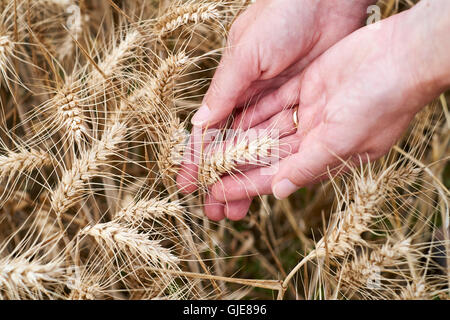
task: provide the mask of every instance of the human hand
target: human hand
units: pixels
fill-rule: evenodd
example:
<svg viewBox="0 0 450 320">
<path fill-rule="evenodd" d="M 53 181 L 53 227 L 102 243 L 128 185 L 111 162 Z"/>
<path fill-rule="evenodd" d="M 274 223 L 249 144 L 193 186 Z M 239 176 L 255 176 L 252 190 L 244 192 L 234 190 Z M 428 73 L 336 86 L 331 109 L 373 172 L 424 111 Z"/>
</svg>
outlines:
<svg viewBox="0 0 450 320">
<path fill-rule="evenodd" d="M 325 177 L 328 169 L 337 167 L 343 160 L 356 161 L 374 160 L 385 154 L 403 133 L 416 113 L 436 96 L 450 86 L 450 61 L 448 54 L 450 43 L 447 34 L 450 24 L 443 12 L 450 12 L 450 4 L 442 1 L 422 1 L 419 5 L 408 11 L 379 22 L 377 26 L 366 27 L 355 32 L 331 48 L 308 67 L 293 87 L 290 95 L 300 92 L 298 115 L 299 128 L 295 133 L 282 139 L 281 143 L 288 144 L 294 153 L 280 162 L 278 171 L 273 175 L 262 174 L 260 168 L 224 177 L 211 188 L 211 202 L 240 204 L 232 210 L 233 218 L 242 218 L 249 208 L 242 204 L 248 204 L 253 196 L 273 193 L 278 198 L 285 198 L 300 187 L 313 183 Z M 253 127 L 257 129 L 272 127 L 285 131 L 294 129 L 291 117 L 292 111 L 277 108 L 278 114 Z M 236 123 L 251 124 L 254 118 L 266 118 L 258 108 L 238 115 Z"/>
<path fill-rule="evenodd" d="M 230 31 L 229 43 L 204 100 L 204 104 L 192 119 L 193 124 L 198 127 L 211 126 L 227 118 L 236 107 L 253 104 L 251 108 L 258 109 L 260 119 L 254 118 L 246 125 L 250 126 L 273 115 L 282 107 L 298 103 L 298 93 L 294 90 L 305 67 L 332 45 L 359 27 L 366 16 L 366 7 L 375 0 L 354 0 L 337 3 L 326 0 L 260 0 L 254 4 L 237 19 Z M 217 221 L 225 215 L 232 219 L 236 218 L 234 212 L 241 211 L 250 204 L 248 200 L 237 203 L 229 203 L 225 206 L 211 204 L 211 198 L 207 197 L 205 207 L 206 214 Z M 196 190 L 197 168 L 195 161 L 189 160 L 184 163 L 177 180 L 181 191 L 187 193 Z M 253 101 L 255 97 L 260 98 L 257 102 Z"/>
</svg>

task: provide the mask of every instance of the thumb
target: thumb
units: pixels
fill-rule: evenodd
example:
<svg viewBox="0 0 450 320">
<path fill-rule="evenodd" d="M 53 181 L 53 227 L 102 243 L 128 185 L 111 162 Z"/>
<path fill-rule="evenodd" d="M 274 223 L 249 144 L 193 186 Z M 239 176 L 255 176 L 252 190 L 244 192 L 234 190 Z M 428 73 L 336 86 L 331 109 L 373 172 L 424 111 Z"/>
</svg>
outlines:
<svg viewBox="0 0 450 320">
<path fill-rule="evenodd" d="M 284 159 L 280 162 L 278 171 L 272 180 L 272 192 L 277 199 L 282 199 L 286 198 L 291 194 L 300 188 L 316 181 L 322 177 L 327 173 L 328 167 L 332 166 L 338 162 L 338 158 L 318 140 L 311 137 L 304 140 L 298 152 Z"/>
<path fill-rule="evenodd" d="M 203 101 L 203 104 L 193 117 L 191 121 L 194 126 L 203 127 L 207 125 L 212 125 L 228 117 L 234 109 L 239 98 L 259 76 L 259 65 L 253 52 L 253 46 L 245 46 L 229 47 L 222 58 Z"/>
</svg>

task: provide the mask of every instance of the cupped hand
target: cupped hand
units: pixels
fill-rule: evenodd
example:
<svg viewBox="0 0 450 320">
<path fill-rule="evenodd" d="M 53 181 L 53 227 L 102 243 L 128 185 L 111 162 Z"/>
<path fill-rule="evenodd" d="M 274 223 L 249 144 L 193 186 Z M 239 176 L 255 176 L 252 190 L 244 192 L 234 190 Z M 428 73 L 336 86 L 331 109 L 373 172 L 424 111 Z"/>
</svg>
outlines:
<svg viewBox="0 0 450 320">
<path fill-rule="evenodd" d="M 210 203 L 239 203 L 232 213 L 235 219 L 245 216 L 248 208 L 242 206 L 254 196 L 273 193 L 277 198 L 285 198 L 299 188 L 323 179 L 328 171 L 342 164 L 342 160 L 351 161 L 364 161 L 377 159 L 386 153 L 401 136 L 416 113 L 436 96 L 450 86 L 450 60 L 446 52 L 450 49 L 450 42 L 446 33 L 450 24 L 443 15 L 435 15 L 444 8 L 436 8 L 436 2 L 426 1 L 421 5 L 373 25 L 360 29 L 338 43 L 311 64 L 292 87 L 290 95 L 299 94 L 298 120 L 299 128 L 295 133 L 280 140 L 291 147 L 292 154 L 280 161 L 274 175 L 268 175 L 266 169 L 258 168 L 234 175 L 225 176 L 211 188 Z M 259 124 L 253 128 L 293 128 L 292 110 L 285 110 Z M 239 123 L 252 123 L 254 116 L 259 120 L 267 117 L 256 109 L 251 113 L 241 113 Z M 447 2 L 445 9 L 449 12 L 450 6 Z M 422 25 L 416 21 L 426 21 Z"/>
<path fill-rule="evenodd" d="M 326 0 L 260 0 L 248 8 L 235 22 L 230 31 L 228 44 L 208 91 L 205 96 L 203 105 L 192 118 L 192 123 L 198 127 L 213 126 L 228 117 L 235 108 L 251 105 L 250 110 L 258 110 L 248 123 L 242 125 L 249 128 L 277 113 L 288 105 L 298 104 L 299 92 L 295 90 L 305 67 L 335 43 L 361 26 L 366 17 L 367 6 L 375 0 L 354 0 L 337 3 Z M 236 212 L 241 212 L 251 204 L 249 198 L 235 203 L 229 202 L 225 205 L 218 204 L 212 197 L 207 197 L 205 205 L 206 214 L 213 219 L 217 220 L 226 216 L 232 219 L 242 218 Z M 187 193 L 192 192 L 196 189 L 197 167 L 195 159 L 185 159 L 177 180 L 181 191 Z"/>
</svg>

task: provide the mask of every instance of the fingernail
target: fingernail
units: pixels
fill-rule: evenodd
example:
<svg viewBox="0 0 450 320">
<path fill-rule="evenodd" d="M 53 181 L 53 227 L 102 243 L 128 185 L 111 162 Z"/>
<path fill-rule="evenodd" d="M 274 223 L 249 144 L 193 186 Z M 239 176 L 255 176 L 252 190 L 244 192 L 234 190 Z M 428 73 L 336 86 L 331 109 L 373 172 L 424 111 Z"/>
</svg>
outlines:
<svg viewBox="0 0 450 320">
<path fill-rule="evenodd" d="M 274 185 L 273 190 L 272 190 L 275 197 L 280 200 L 286 198 L 298 189 L 300 188 L 294 184 L 288 179 L 284 179 Z"/>
<path fill-rule="evenodd" d="M 193 117 L 192 116 L 191 123 L 195 126 L 202 126 L 209 120 L 211 113 L 210 109 L 209 108 L 206 104 L 203 104 L 198 110 Z"/>
</svg>

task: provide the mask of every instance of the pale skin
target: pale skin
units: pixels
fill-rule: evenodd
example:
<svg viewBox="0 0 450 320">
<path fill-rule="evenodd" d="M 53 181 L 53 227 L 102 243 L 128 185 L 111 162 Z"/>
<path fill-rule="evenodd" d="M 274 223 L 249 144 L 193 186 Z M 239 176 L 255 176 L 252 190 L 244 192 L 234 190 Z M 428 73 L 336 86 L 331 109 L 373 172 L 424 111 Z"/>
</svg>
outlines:
<svg viewBox="0 0 450 320">
<path fill-rule="evenodd" d="M 360 28 L 367 17 L 366 8 L 375 1 L 363 0 L 340 1 L 318 0 L 259 0 L 237 19 L 231 30 L 229 45 L 215 74 L 202 106 L 193 117 L 192 122 L 198 133 L 203 128 L 217 125 L 237 109 L 235 129 L 276 127 L 285 134 L 282 141 L 292 152 L 278 163 L 272 176 L 258 168 L 226 176 L 213 186 L 205 200 L 205 214 L 214 221 L 223 219 L 238 220 L 245 217 L 253 197 L 271 193 L 281 200 L 300 188 L 317 182 L 326 177 L 326 173 L 342 164 L 342 159 L 350 161 L 372 161 L 384 155 L 403 134 L 417 112 L 450 86 L 450 0 L 423 0 L 410 10 L 381 21 L 375 25 Z M 181 192 L 188 193 L 196 189 L 197 169 L 195 163 L 185 161 L 177 179 Z M 298 129 L 293 128 L 292 107 L 298 107 Z M 251 105 L 245 112 L 239 112 L 241 105 Z"/>
</svg>

